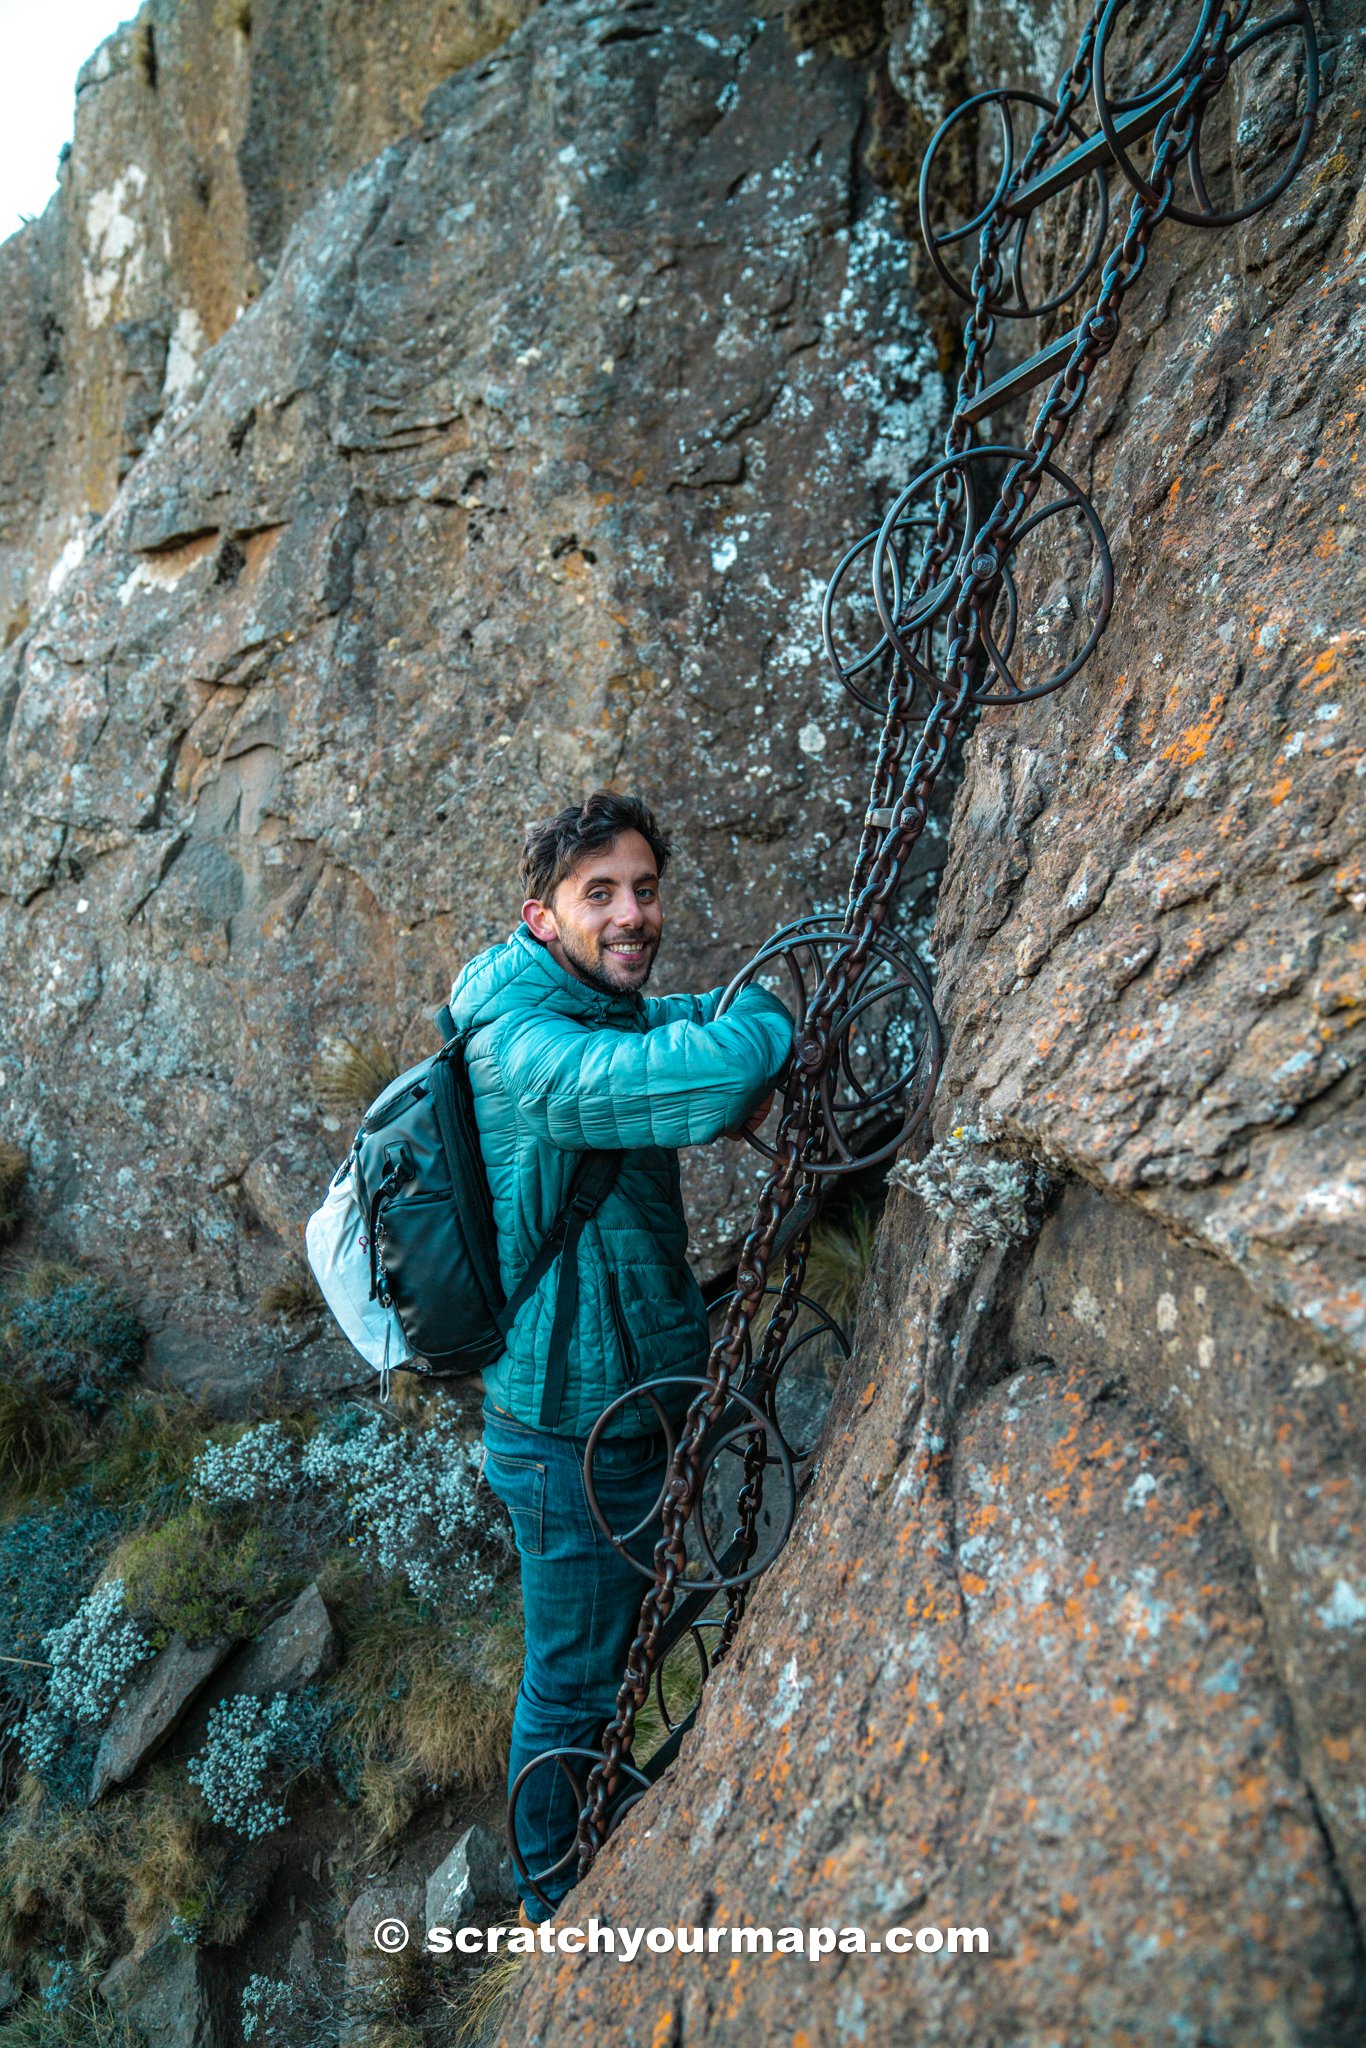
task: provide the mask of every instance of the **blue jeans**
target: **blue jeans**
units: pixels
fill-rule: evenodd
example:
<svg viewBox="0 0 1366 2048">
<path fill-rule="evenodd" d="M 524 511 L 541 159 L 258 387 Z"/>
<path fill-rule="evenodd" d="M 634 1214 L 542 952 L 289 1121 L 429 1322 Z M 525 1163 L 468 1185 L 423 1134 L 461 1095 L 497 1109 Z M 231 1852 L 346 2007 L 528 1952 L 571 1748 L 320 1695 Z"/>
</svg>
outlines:
<svg viewBox="0 0 1366 2048">
<path fill-rule="evenodd" d="M 652 1582 L 623 1561 L 591 1515 L 582 1471 L 585 1440 L 552 1435 L 526 1425 L 486 1399 L 483 1408 L 486 1479 L 510 1513 L 521 1563 L 526 1655 L 514 1713 L 508 1776 L 509 1792 L 523 1765 L 546 1750 L 568 1746 L 597 1750 L 606 1721 L 613 1715 L 641 1604 Z M 556 1906 L 577 1880 L 576 1834 L 580 1805 L 563 1769 L 550 1764 L 531 1774 L 519 1797 L 514 1821 L 519 1852 L 545 1894 Z M 666 1476 L 665 1437 L 602 1439 L 594 1455 L 593 1481 L 600 1505 L 613 1530 L 624 1536 L 652 1511 Z M 654 1515 L 628 1545 L 634 1555 L 647 1563 L 663 1533 L 661 1519 Z M 519 1874 L 517 1887 L 531 1921 L 544 1920 L 547 1911 Z M 573 1760 L 576 1781 L 583 1786 L 592 1760 Z"/>
</svg>

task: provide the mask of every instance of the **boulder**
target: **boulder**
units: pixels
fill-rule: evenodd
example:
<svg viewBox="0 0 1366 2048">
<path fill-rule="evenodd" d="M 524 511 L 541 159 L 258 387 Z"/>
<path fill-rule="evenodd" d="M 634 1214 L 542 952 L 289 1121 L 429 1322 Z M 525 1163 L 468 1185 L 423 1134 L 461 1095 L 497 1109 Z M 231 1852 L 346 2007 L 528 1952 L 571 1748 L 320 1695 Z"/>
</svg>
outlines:
<svg viewBox="0 0 1366 2048">
<path fill-rule="evenodd" d="M 323 1680 L 336 1666 L 340 1650 L 328 1611 L 315 1583 L 302 1590 L 293 1604 L 243 1650 L 224 1674 L 234 1692 L 262 1694 L 296 1691 Z"/>
<path fill-rule="evenodd" d="M 211 1684 L 204 1687 L 178 1728 L 175 1744 L 177 1754 L 186 1755 L 203 1747 L 209 1717 L 214 1707 L 240 1694 L 270 1695 L 295 1692 L 324 1680 L 336 1667 L 341 1650 L 327 1609 L 315 1583 L 309 1585 L 255 1640 L 238 1648 L 219 1668 Z"/>
<path fill-rule="evenodd" d="M 427 1926 L 455 1927 L 472 1919 L 477 1910 L 511 1902 L 516 1897 L 511 1856 L 506 1841 L 477 1823 L 467 1829 L 428 1880 L 425 1893 Z"/>
<path fill-rule="evenodd" d="M 126 2017 L 138 2034 L 156 2048 L 227 2048 L 237 2037 L 229 2015 L 229 1998 L 203 1951 L 167 1932 L 145 1949 L 119 1958 L 100 1980 L 100 1991 L 108 2002 Z"/>
<path fill-rule="evenodd" d="M 169 1736 L 192 1699 L 232 1648 L 231 1638 L 218 1638 L 192 1648 L 177 1635 L 135 1679 L 104 1731 L 97 1750 L 89 1796 L 90 1803 L 96 1803 L 111 1787 L 126 1782 Z"/>
<path fill-rule="evenodd" d="M 363 2042 L 372 2023 L 392 2014 L 396 1983 L 409 1977 L 424 1945 L 423 1892 L 418 1881 L 396 1877 L 373 1881 L 362 1890 L 348 1910 L 343 1928 L 344 1964 L 344 2015 L 340 2035 L 342 2047 Z"/>
</svg>

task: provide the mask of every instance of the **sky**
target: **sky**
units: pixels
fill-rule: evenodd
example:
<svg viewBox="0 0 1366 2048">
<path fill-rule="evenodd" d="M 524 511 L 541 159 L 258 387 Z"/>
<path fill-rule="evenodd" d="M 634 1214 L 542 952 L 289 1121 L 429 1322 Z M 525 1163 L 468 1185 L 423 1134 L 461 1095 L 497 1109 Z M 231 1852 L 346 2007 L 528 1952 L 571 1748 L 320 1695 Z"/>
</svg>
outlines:
<svg viewBox="0 0 1366 2048">
<path fill-rule="evenodd" d="M 140 0 L 33 0 L 0 0 L 0 240 L 15 232 L 25 216 L 40 215 L 56 188 L 58 151 L 73 134 L 75 81 L 81 65 L 121 22 L 134 17 Z"/>
</svg>

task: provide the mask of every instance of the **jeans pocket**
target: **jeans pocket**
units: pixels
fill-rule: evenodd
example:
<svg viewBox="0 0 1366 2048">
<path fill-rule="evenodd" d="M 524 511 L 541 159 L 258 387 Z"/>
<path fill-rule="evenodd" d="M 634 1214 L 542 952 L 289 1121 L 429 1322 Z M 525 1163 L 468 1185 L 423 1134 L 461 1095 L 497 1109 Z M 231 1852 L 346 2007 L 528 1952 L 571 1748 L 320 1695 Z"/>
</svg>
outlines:
<svg viewBox="0 0 1366 2048">
<path fill-rule="evenodd" d="M 626 1482 L 654 1470 L 662 1475 L 665 1441 L 661 1433 L 649 1436 L 601 1439 L 595 1449 L 593 1463 L 595 1477 Z"/>
<path fill-rule="evenodd" d="M 509 1510 L 518 1549 L 531 1557 L 543 1554 L 544 1499 L 546 1475 L 545 1463 L 532 1457 L 503 1453 L 486 1444 L 484 1473 L 492 1490 Z"/>
</svg>

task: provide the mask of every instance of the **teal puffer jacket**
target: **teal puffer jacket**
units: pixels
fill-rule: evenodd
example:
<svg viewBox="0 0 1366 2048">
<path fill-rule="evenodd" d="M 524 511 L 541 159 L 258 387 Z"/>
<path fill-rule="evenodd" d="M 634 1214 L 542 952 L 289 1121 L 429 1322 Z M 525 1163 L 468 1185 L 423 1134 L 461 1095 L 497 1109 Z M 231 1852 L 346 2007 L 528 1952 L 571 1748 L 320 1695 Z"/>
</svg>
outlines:
<svg viewBox="0 0 1366 2048">
<path fill-rule="evenodd" d="M 743 1121 L 778 1073 L 790 1051 L 793 1025 L 781 1002 L 760 988 L 745 988 L 722 1018 L 714 1014 L 721 992 L 653 998 L 601 993 L 564 970 L 524 924 L 505 942 L 472 959 L 455 981 L 449 1004 L 458 1030 L 471 1033 L 466 1050 L 481 1146 L 492 1192 L 503 1287 L 510 1293 L 560 1212 L 583 1148 L 625 1151 L 616 1182 L 579 1242 L 580 1293 L 556 1435 L 586 1436 L 604 1406 L 634 1380 L 702 1371 L 708 1351 L 707 1318 L 700 1288 L 686 1261 L 687 1225 L 681 1198 L 677 1147 L 710 1141 Z M 559 1269 L 557 1260 L 513 1324 L 506 1353 L 483 1375 L 492 1401 L 537 1428 Z M 620 1410 L 608 1433 L 627 1436 L 651 1432 L 659 1425 L 648 1402 Z M 673 1389 L 664 1403 L 674 1415 L 688 1406 L 689 1391 Z"/>
</svg>

